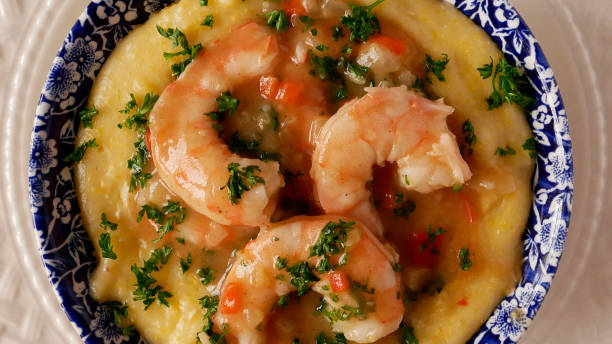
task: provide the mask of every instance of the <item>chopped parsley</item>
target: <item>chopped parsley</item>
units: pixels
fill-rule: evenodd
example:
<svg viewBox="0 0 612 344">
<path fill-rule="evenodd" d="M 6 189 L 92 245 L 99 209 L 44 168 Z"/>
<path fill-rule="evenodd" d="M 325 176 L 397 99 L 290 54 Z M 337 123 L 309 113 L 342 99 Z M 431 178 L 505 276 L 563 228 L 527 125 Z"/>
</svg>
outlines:
<svg viewBox="0 0 612 344">
<path fill-rule="evenodd" d="M 401 333 L 401 337 L 404 344 L 419 344 L 418 340 L 414 334 L 414 329 L 410 326 L 405 325 L 407 324 L 402 323 L 400 327 Z"/>
<path fill-rule="evenodd" d="M 434 245 L 436 238 L 440 235 L 448 232 L 442 228 L 441 227 L 435 230 L 433 230 L 433 226 L 429 225 L 427 231 L 427 238 L 424 242 L 419 245 L 419 251 L 423 251 L 426 250 L 431 244 L 431 248 L 430 253 L 435 254 L 440 254 L 440 252 L 436 249 Z"/>
<path fill-rule="evenodd" d="M 491 57 L 490 62 L 477 69 L 483 79 L 491 78 L 493 91 L 486 99 L 488 106 L 488 111 L 500 107 L 505 103 L 512 104 L 517 104 L 520 108 L 524 110 L 531 105 L 536 104 L 536 99 L 528 95 L 530 91 L 529 83 L 526 79 L 522 71 L 513 67 L 501 56 L 495 65 Z"/>
<path fill-rule="evenodd" d="M 201 0 L 199 1 L 200 5 L 201 6 L 203 7 L 208 5 L 208 0 Z"/>
<path fill-rule="evenodd" d="M 446 53 L 442 53 L 442 58 L 438 60 L 434 60 L 430 55 L 426 54 L 425 65 L 425 76 L 422 78 L 418 77 L 413 84 L 412 88 L 424 90 L 426 85 L 430 85 L 433 83 L 429 75 L 431 72 L 435 75 L 438 80 L 442 82 L 446 80 L 443 73 L 449 61 L 449 57 Z"/>
<path fill-rule="evenodd" d="M 458 255 L 459 260 L 460 262 L 460 266 L 462 270 L 467 271 L 471 268 L 472 264 L 472 262 L 470 259 L 470 254 L 469 249 L 465 248 L 467 247 L 462 246 Z"/>
<path fill-rule="evenodd" d="M 128 307 L 126 303 L 122 303 L 117 301 L 109 301 L 102 304 L 102 308 L 104 312 L 111 315 L 116 326 L 121 329 L 122 335 L 129 336 L 134 333 L 134 325 L 122 326 L 123 319 L 127 319 L 128 315 Z"/>
<path fill-rule="evenodd" d="M 183 245 L 185 244 L 185 239 L 181 237 L 177 237 L 176 240 L 179 243 Z"/>
<path fill-rule="evenodd" d="M 207 26 L 211 28 L 213 27 L 214 22 L 214 18 L 212 14 L 209 15 L 208 14 L 202 22 L 201 25 L 203 26 Z"/>
<path fill-rule="evenodd" d="M 196 56 L 198 52 L 202 49 L 202 45 L 200 43 L 190 46 L 186 37 L 178 28 L 171 29 L 173 28 L 164 29 L 158 25 L 157 30 L 160 35 L 171 40 L 173 48 L 183 48 L 180 51 L 172 53 L 165 52 L 163 55 L 166 60 L 180 55 L 186 56 L 185 60 L 171 65 L 172 76 L 176 78 L 180 75 Z"/>
<path fill-rule="evenodd" d="M 339 61 L 330 56 L 319 57 L 310 50 L 310 57 L 309 61 L 311 66 L 310 74 L 324 81 L 336 82 L 340 82 L 342 79 L 340 74 L 338 71 L 338 67 Z"/>
<path fill-rule="evenodd" d="M 111 243 L 111 238 L 110 233 L 104 232 L 106 233 L 101 233 L 98 243 L 101 249 L 102 253 L 102 257 L 111 259 L 116 260 L 117 256 L 115 252 L 113 251 L 113 247 Z"/>
<path fill-rule="evenodd" d="M 282 308 L 284 308 L 289 304 L 290 296 L 289 294 L 284 294 L 286 295 L 282 295 L 277 302 L 277 305 Z"/>
<path fill-rule="evenodd" d="M 165 290 L 160 286 L 155 284 L 157 281 L 150 274 L 155 271 L 159 271 L 161 265 L 166 265 L 172 252 L 172 248 L 168 246 L 164 246 L 153 251 L 149 259 L 145 260 L 142 267 L 138 267 L 135 263 L 131 266 L 131 270 L 134 274 L 136 278 L 136 289 L 133 293 L 133 297 L 134 301 L 142 301 L 146 310 L 157 300 L 158 304 L 169 307 L 168 298 L 172 297 L 172 294 Z"/>
<path fill-rule="evenodd" d="M 330 48 L 326 45 L 324 44 L 320 44 L 315 47 L 315 48 L 320 51 L 322 52 L 327 50 Z"/>
<path fill-rule="evenodd" d="M 213 330 L 213 324 L 211 318 L 218 311 L 219 297 L 217 296 L 208 296 L 208 295 L 199 299 L 199 302 L 202 309 L 206 310 L 206 311 L 203 317 L 204 325 L 202 329 L 196 335 L 196 343 L 200 343 L 200 333 L 205 334 L 209 340 L 209 344 L 220 344 L 225 343 L 225 336 L 228 332 L 229 325 L 223 324 L 221 327 L 223 331 L 222 333 L 215 333 Z"/>
<path fill-rule="evenodd" d="M 500 157 L 504 157 L 510 155 L 515 155 L 516 153 L 516 152 L 513 148 L 508 145 L 506 145 L 506 148 L 498 147 L 497 148 L 494 154 L 495 155 L 499 155 Z"/>
<path fill-rule="evenodd" d="M 314 21 L 311 17 L 307 16 L 300 16 L 299 19 L 304 25 L 303 24 L 302 31 L 304 32 L 311 28 L 310 27 L 314 25 Z M 312 34 L 315 35 L 317 34 Z"/>
<path fill-rule="evenodd" d="M 333 37 L 334 41 L 338 41 L 340 37 L 341 38 L 344 37 L 344 32 L 341 26 L 335 26 L 333 27 L 332 28 L 332 39 Z M 313 33 L 314 36 L 317 36 L 315 35 L 317 34 Z"/>
<path fill-rule="evenodd" d="M 328 302 L 321 298 L 321 302 L 314 311 L 321 314 L 327 318 L 331 325 L 332 325 L 339 321 L 345 321 L 355 317 L 359 318 L 360 320 L 364 318 L 364 312 L 358 307 L 354 307 L 346 305 L 336 308 L 332 307 Z"/>
<path fill-rule="evenodd" d="M 347 232 L 352 229 L 355 222 L 346 222 L 339 218 L 338 222 L 329 221 L 322 230 L 317 242 L 314 246 L 310 247 L 309 257 L 319 256 L 322 257 L 316 268 L 318 273 L 324 273 L 329 271 L 333 268 L 330 263 L 330 258 L 336 254 L 343 253 L 345 248 L 345 244 L 347 237 Z"/>
<path fill-rule="evenodd" d="M 318 31 L 315 27 L 315 29 L 311 29 L 310 32 L 312 35 L 312 36 L 316 36 L 318 35 Z"/>
<path fill-rule="evenodd" d="M 230 163 L 227 168 L 230 175 L 227 184 L 219 189 L 223 190 L 227 188 L 228 190 L 230 199 L 232 204 L 238 204 L 243 194 L 248 191 L 257 184 L 265 184 L 264 179 L 254 174 L 256 172 L 261 172 L 261 169 L 255 165 L 250 165 L 241 169 L 239 163 Z"/>
<path fill-rule="evenodd" d="M 226 141 L 226 143 L 231 152 L 237 154 L 248 154 L 253 156 L 260 160 L 265 162 L 272 161 L 280 161 L 281 157 L 280 153 L 275 153 L 264 151 L 259 149 L 259 141 L 255 140 L 251 141 L 247 141 L 240 138 L 237 132 L 234 132 Z"/>
<path fill-rule="evenodd" d="M 286 29 L 289 22 L 286 12 L 283 10 L 275 10 L 264 14 L 264 18 L 266 19 L 266 24 L 274 29 L 278 32 L 284 32 Z"/>
<path fill-rule="evenodd" d="M 270 108 L 269 114 L 271 118 L 272 126 L 273 131 L 278 131 L 279 125 L 278 113 L 273 109 L 275 108 Z"/>
<path fill-rule="evenodd" d="M 324 332 L 321 332 L 320 334 L 316 336 L 315 341 L 316 344 L 344 344 L 348 343 L 343 333 L 334 333 L 334 335 L 332 338 L 328 338 Z"/>
<path fill-rule="evenodd" d="M 210 268 L 208 267 L 204 267 L 197 270 L 197 274 L 200 279 L 200 281 L 203 285 L 207 285 L 211 283 L 214 279 L 213 273 L 215 272 Z"/>
<path fill-rule="evenodd" d="M 532 137 L 533 138 L 528 138 L 522 146 L 523 150 L 527 151 L 529 152 L 529 156 L 533 159 L 535 159 L 537 156 L 536 146 L 534 138 Z"/>
<path fill-rule="evenodd" d="M 161 210 L 156 207 L 147 204 L 142 206 L 136 219 L 139 223 L 146 214 L 148 219 L 158 224 L 157 233 L 159 233 L 160 237 L 154 240 L 153 243 L 159 242 L 166 234 L 174 229 L 175 225 L 183 222 L 185 218 L 185 207 L 180 206 L 179 202 L 168 201 L 167 203 Z M 166 215 L 171 215 L 167 217 Z"/>
<path fill-rule="evenodd" d="M 477 142 L 477 137 L 475 133 L 474 127 L 470 120 L 466 119 L 462 125 L 462 132 L 464 136 L 464 141 L 465 145 L 466 146 L 462 145 L 462 148 L 467 147 L 467 151 L 469 155 L 473 155 L 473 147 Z"/>
<path fill-rule="evenodd" d="M 351 15 L 346 15 L 342 17 L 340 23 L 349 29 L 350 33 L 349 39 L 354 42 L 366 42 L 370 36 L 381 31 L 380 25 L 377 16 L 371 13 L 373 9 L 385 0 L 378 0 L 368 6 L 360 6 L 352 4 L 349 4 L 351 11 Z"/>
<path fill-rule="evenodd" d="M 313 273 L 313 268 L 305 261 L 301 261 L 292 266 L 285 268 L 291 277 L 290 283 L 297 288 L 297 295 L 302 296 L 308 292 L 311 288 L 311 284 L 320 280 Z"/>
<path fill-rule="evenodd" d="M 192 263 L 192 258 L 190 253 L 189 252 L 187 258 L 180 258 L 180 264 L 181 270 L 183 274 L 191 267 Z"/>
<path fill-rule="evenodd" d="M 240 103 L 239 99 L 234 98 L 229 91 L 226 91 L 221 94 L 216 100 L 218 110 L 203 114 L 211 118 L 213 122 L 212 125 L 220 134 L 223 132 L 223 127 L 222 123 L 225 119 L 226 114 L 233 116 Z"/>
<path fill-rule="evenodd" d="M 118 226 L 116 223 L 111 222 L 107 219 L 107 215 L 104 213 L 102 213 L 101 216 L 101 221 L 100 226 L 104 229 L 116 230 Z"/>
<path fill-rule="evenodd" d="M 409 180 L 408 175 L 404 175 L 404 180 L 405 184 L 409 186 L 410 185 L 410 181 Z"/>
<path fill-rule="evenodd" d="M 415 210 L 416 209 L 416 205 L 413 201 L 409 200 L 404 200 L 404 194 L 398 193 L 394 196 L 396 196 L 395 203 L 399 205 L 393 209 L 394 216 L 402 217 L 408 219 Z"/>
<path fill-rule="evenodd" d="M 453 184 L 452 188 L 453 192 L 457 193 L 463 189 L 464 185 L 465 184 Z"/>
<path fill-rule="evenodd" d="M 278 270 L 281 270 L 287 267 L 288 259 L 289 258 L 277 257 L 276 261 L 275 266 Z"/>
<path fill-rule="evenodd" d="M 87 108 L 79 112 L 79 114 L 80 120 L 83 125 L 84 128 L 93 128 L 93 119 L 98 113 L 98 111 L 95 106 L 90 107 L 92 108 Z"/>
<path fill-rule="evenodd" d="M 343 85 L 339 85 L 336 90 L 333 94 L 332 99 L 333 102 L 338 102 L 344 100 L 348 98 L 348 91 L 346 87 L 342 84 Z"/>
<path fill-rule="evenodd" d="M 151 156 L 145 141 L 145 136 L 148 125 L 148 115 L 152 109 L 159 97 L 151 92 L 148 92 L 144 97 L 142 106 L 139 106 L 133 94 L 130 94 L 130 100 L 126 104 L 124 109 L 118 112 L 129 115 L 123 123 L 118 124 L 118 128 L 123 128 L 132 129 L 136 131 L 138 138 L 134 145 L 136 152 L 127 162 L 127 166 L 131 171 L 130 192 L 134 191 L 140 187 L 144 187 L 146 183 L 153 176 L 149 173 L 143 172 L 147 162 Z"/>
<path fill-rule="evenodd" d="M 66 156 L 62 159 L 62 161 L 67 162 L 71 166 L 78 162 L 82 160 L 86 152 L 89 148 L 98 147 L 98 143 L 97 145 L 96 140 L 95 138 L 85 142 L 75 149 L 75 151 Z"/>
</svg>

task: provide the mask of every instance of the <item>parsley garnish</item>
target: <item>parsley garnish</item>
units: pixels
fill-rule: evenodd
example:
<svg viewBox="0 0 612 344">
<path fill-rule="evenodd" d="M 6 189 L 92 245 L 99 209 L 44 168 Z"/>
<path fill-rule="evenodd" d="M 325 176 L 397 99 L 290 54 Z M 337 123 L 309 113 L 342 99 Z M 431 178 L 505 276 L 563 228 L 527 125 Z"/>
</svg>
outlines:
<svg viewBox="0 0 612 344">
<path fill-rule="evenodd" d="M 339 82 L 341 81 L 341 76 L 338 71 L 338 67 L 339 61 L 329 56 L 320 57 L 316 55 L 310 50 L 310 57 L 309 61 L 311 66 L 310 74 L 324 81 Z"/>
<path fill-rule="evenodd" d="M 157 30 L 160 35 L 171 40 L 173 48 L 182 47 L 181 51 L 170 53 L 165 52 L 163 55 L 165 59 L 169 59 L 173 57 L 182 55 L 186 56 L 186 59 L 179 63 L 171 64 L 172 77 L 176 78 L 180 75 L 196 56 L 198 52 L 202 49 L 202 45 L 199 43 L 190 47 L 186 36 L 178 28 L 172 29 L 173 28 L 164 29 L 158 25 Z"/>
<path fill-rule="evenodd" d="M 256 171 L 261 173 L 261 169 L 255 165 L 251 165 L 244 167 L 240 170 L 240 163 L 230 163 L 227 168 L 230 174 L 227 184 L 219 189 L 223 190 L 227 187 L 230 199 L 232 204 L 238 204 L 243 194 L 257 184 L 265 184 L 264 179 L 254 174 Z"/>
<path fill-rule="evenodd" d="M 126 303 L 122 303 L 117 301 L 109 301 L 102 304 L 102 307 L 105 312 L 112 314 L 113 320 L 116 326 L 122 329 L 122 334 L 126 336 L 130 336 L 134 331 L 134 325 L 122 326 L 123 320 L 121 319 L 127 319 L 128 313 L 128 307 Z"/>
<path fill-rule="evenodd" d="M 203 7 L 208 5 L 208 0 L 201 0 L 199 1 L 200 5 L 201 6 Z"/>
<path fill-rule="evenodd" d="M 218 107 L 218 111 L 224 112 L 228 112 L 232 116 L 233 116 L 240 103 L 239 99 L 234 98 L 229 91 L 227 91 L 222 93 L 219 97 L 216 98 L 216 102 Z"/>
<path fill-rule="evenodd" d="M 98 243 L 102 251 L 102 257 L 111 259 L 116 260 L 117 256 L 115 252 L 113 251 L 113 247 L 111 243 L 111 240 L 110 233 L 101 233 Z"/>
<path fill-rule="evenodd" d="M 402 323 L 400 327 L 402 339 L 404 344 L 419 344 L 418 340 L 414 334 L 414 330 L 412 327 L 405 325 L 407 324 Z"/>
<path fill-rule="evenodd" d="M 419 251 L 423 251 L 429 247 L 430 244 L 431 246 L 431 250 L 429 251 L 433 254 L 440 254 L 440 252 L 436 249 L 434 245 L 436 238 L 440 235 L 448 232 L 442 228 L 439 228 L 435 230 L 433 230 L 433 226 L 429 225 L 427 231 L 427 240 L 420 244 L 419 249 Z"/>
<path fill-rule="evenodd" d="M 284 10 L 275 10 L 264 14 L 264 18 L 267 18 L 266 24 L 274 29 L 278 32 L 284 32 L 289 22 L 286 14 Z"/>
<path fill-rule="evenodd" d="M 497 147 L 496 151 L 495 151 L 494 155 L 499 155 L 500 157 L 504 157 L 510 155 L 515 155 L 516 153 L 516 152 L 513 148 L 508 145 L 507 144 L 505 149 L 501 147 Z"/>
<path fill-rule="evenodd" d="M 179 243 L 183 245 L 185 244 L 185 239 L 181 237 L 177 237 L 176 240 Z"/>
<path fill-rule="evenodd" d="M 312 36 L 316 36 L 318 35 L 318 31 L 315 27 L 315 29 L 311 29 L 310 32 L 312 35 Z"/>
<path fill-rule="evenodd" d="M 533 137 L 532 138 L 528 138 L 522 146 L 523 149 L 529 152 L 529 156 L 533 159 L 535 159 L 537 156 L 535 141 Z"/>
<path fill-rule="evenodd" d="M 95 106 L 90 107 L 92 108 L 85 109 L 79 112 L 79 114 L 80 120 L 83 125 L 84 128 L 93 128 L 93 121 L 92 123 L 93 117 L 95 117 L 98 113 L 98 111 Z"/>
<path fill-rule="evenodd" d="M 458 257 L 460 261 L 460 266 L 462 270 L 467 271 L 471 268 L 472 264 L 472 260 L 471 262 L 469 255 L 470 254 L 469 250 L 466 247 L 462 246 L 458 255 Z"/>
<path fill-rule="evenodd" d="M 341 38 L 344 37 L 344 32 L 341 26 L 335 26 L 333 27 L 332 28 L 332 39 L 333 37 L 334 41 L 338 41 L 340 37 Z M 313 33 L 314 36 L 317 36 L 315 35 L 317 34 Z"/>
<path fill-rule="evenodd" d="M 175 225 L 183 222 L 185 218 L 185 207 L 180 206 L 179 202 L 168 201 L 166 205 L 160 210 L 154 206 L 148 205 L 143 205 L 138 213 L 137 222 L 140 222 L 144 216 L 158 224 L 157 233 L 160 233 L 160 237 L 154 240 L 153 243 L 159 242 L 166 234 L 174 229 Z M 170 214 L 174 214 L 167 218 L 165 216 Z"/>
<path fill-rule="evenodd" d="M 213 27 L 214 21 L 213 15 L 211 14 L 212 15 L 207 15 L 203 21 L 202 21 L 201 25 L 210 27 L 211 28 Z"/>
<path fill-rule="evenodd" d="M 308 292 L 311 288 L 311 284 L 320 280 L 313 273 L 313 268 L 305 261 L 301 261 L 292 266 L 285 268 L 291 277 L 290 283 L 297 288 L 297 295 L 302 296 Z"/>
<path fill-rule="evenodd" d="M 344 321 L 348 320 L 353 317 L 359 317 L 360 319 L 364 318 L 364 312 L 358 307 L 354 307 L 346 305 L 338 308 L 331 307 L 325 299 L 321 299 L 321 303 L 316 307 L 315 311 L 325 316 L 332 325 L 339 321 Z"/>
<path fill-rule="evenodd" d="M 346 87 L 342 84 L 338 86 L 332 97 L 332 101 L 334 102 L 338 102 L 344 100 L 348 98 L 348 91 Z"/>
<path fill-rule="evenodd" d="M 284 294 L 286 295 L 282 295 L 277 302 L 277 305 L 282 308 L 285 308 L 288 304 L 290 299 L 290 295 L 288 294 Z"/>
<path fill-rule="evenodd" d="M 311 17 L 307 16 L 301 16 L 300 15 L 299 20 L 304 24 L 302 30 L 304 32 L 309 29 L 313 24 L 314 26 L 314 21 Z M 315 35 L 317 34 L 312 34 Z"/>
<path fill-rule="evenodd" d="M 198 269 L 197 272 L 198 277 L 200 277 L 200 281 L 203 285 L 207 285 L 214 280 L 214 276 L 213 275 L 214 271 L 210 268 L 208 267 L 205 267 Z"/>
<path fill-rule="evenodd" d="M 492 57 L 490 62 L 477 69 L 483 79 L 491 78 L 493 91 L 490 96 L 486 98 L 488 106 L 488 110 L 492 110 L 501 106 L 505 103 L 512 104 L 514 103 L 524 110 L 529 106 L 536 103 L 536 99 L 526 94 L 530 91 L 529 83 L 526 80 L 522 71 L 513 67 L 501 56 L 495 65 Z"/>
<path fill-rule="evenodd" d="M 401 205 L 393 209 L 393 212 L 395 216 L 404 217 L 402 218 L 408 219 L 413 212 L 414 212 L 416 208 L 416 204 L 412 201 L 411 200 L 407 200 L 403 202 L 396 199 L 396 203 L 401 203 Z"/>
<path fill-rule="evenodd" d="M 200 332 L 206 334 L 209 340 L 209 344 L 221 344 L 226 342 L 224 338 L 228 331 L 229 325 L 225 324 L 224 323 L 221 327 L 223 331 L 221 334 L 213 332 L 213 324 L 211 319 L 213 315 L 217 312 L 219 301 L 219 296 L 205 296 L 201 298 L 200 297 L 199 301 L 201 308 L 206 310 L 206 313 L 204 315 L 204 325 L 201 331 L 196 334 L 196 342 L 199 343 L 201 342 L 199 336 Z"/>
<path fill-rule="evenodd" d="M 189 252 L 188 255 L 186 259 L 182 258 L 180 258 L 180 266 L 183 274 L 190 268 L 192 264 L 192 260 L 191 255 Z"/>
<path fill-rule="evenodd" d="M 473 153 L 473 147 L 476 143 L 477 141 L 477 137 L 474 130 L 474 126 L 473 125 L 469 119 L 465 119 L 467 120 L 462 124 L 462 132 L 464 135 L 464 142 L 466 146 L 467 144 L 467 151 L 471 156 Z"/>
<path fill-rule="evenodd" d="M 149 259 L 144 261 L 143 267 L 138 267 L 135 263 L 131 266 L 131 270 L 134 274 L 137 282 L 135 285 L 137 288 L 133 293 L 133 297 L 135 301 L 143 301 L 146 311 L 156 299 L 160 305 L 169 306 L 168 298 L 172 297 L 172 294 L 166 291 L 160 286 L 155 284 L 157 282 L 151 275 L 152 272 L 159 271 L 160 267 L 159 265 L 165 265 L 168 261 L 169 257 L 172 252 L 172 248 L 168 246 L 164 246 L 153 251 Z"/>
<path fill-rule="evenodd" d="M 316 268 L 318 273 L 324 273 L 331 270 L 333 268 L 330 263 L 330 258 L 336 254 L 343 253 L 345 248 L 344 242 L 345 244 L 347 237 L 347 233 L 353 226 L 356 222 L 346 222 L 339 218 L 338 222 L 328 222 L 322 230 L 317 242 L 314 246 L 310 247 L 309 257 L 318 256 L 322 257 Z"/>
<path fill-rule="evenodd" d="M 334 337 L 330 338 L 327 337 L 324 332 L 321 332 L 320 334 L 316 336 L 315 341 L 316 344 L 344 344 L 348 343 L 343 333 L 336 333 L 335 332 Z"/>
<path fill-rule="evenodd" d="M 366 78 L 369 71 L 369 67 L 360 65 L 358 63 L 350 60 L 344 56 L 340 56 L 340 63 L 346 68 L 346 72 L 349 76 L 351 80 L 358 84 L 365 84 Z"/>
<path fill-rule="evenodd" d="M 370 13 L 374 8 L 383 2 L 385 0 L 378 0 L 368 6 L 358 6 L 353 4 L 349 4 L 352 14 L 342 17 L 340 23 L 345 26 L 350 30 L 350 40 L 354 42 L 364 42 L 368 40 L 370 36 L 376 33 L 380 33 L 380 26 L 377 16 Z"/>
<path fill-rule="evenodd" d="M 288 259 L 289 258 L 277 257 L 275 265 L 278 270 L 281 270 L 287 267 Z"/>
<path fill-rule="evenodd" d="M 137 152 L 127 161 L 127 167 L 131 170 L 130 193 L 140 187 L 144 187 L 146 183 L 153 176 L 149 173 L 144 173 L 144 167 L 151 156 L 145 141 L 145 134 L 148 127 L 148 115 L 152 109 L 159 97 L 151 92 L 148 92 L 144 97 L 142 106 L 139 106 L 133 94 L 130 94 L 130 100 L 126 104 L 124 109 L 118 112 L 128 114 L 135 110 L 131 115 L 129 115 L 123 123 L 118 124 L 119 128 L 126 128 L 135 130 L 138 135 L 138 140 L 133 144 Z"/>
<path fill-rule="evenodd" d="M 413 84 L 412 88 L 423 90 L 427 84 L 431 85 L 433 83 L 428 74 L 433 73 L 439 81 L 446 81 L 445 77 L 443 73 L 449 60 L 448 55 L 443 52 L 442 58 L 438 60 L 434 60 L 430 55 L 426 55 L 425 64 L 425 76 L 422 78 L 418 77 Z"/>
<path fill-rule="evenodd" d="M 107 215 L 104 213 L 102 213 L 101 216 L 101 221 L 100 226 L 104 229 L 116 230 L 118 226 L 116 223 L 111 222 L 107 219 Z"/>
<path fill-rule="evenodd" d="M 322 52 L 327 50 L 330 48 L 326 45 L 324 44 L 320 44 L 315 47 L 315 48 L 320 51 Z"/>
<path fill-rule="evenodd" d="M 98 147 L 98 143 L 97 145 L 96 140 L 95 138 L 85 142 L 75 149 L 75 151 L 66 156 L 62 159 L 63 161 L 68 163 L 71 166 L 80 161 L 81 161 L 84 156 L 86 152 L 89 148 Z"/>
<path fill-rule="evenodd" d="M 265 162 L 272 161 L 280 161 L 281 157 L 279 153 L 275 153 L 264 151 L 259 149 L 259 141 L 255 140 L 251 141 L 242 140 L 236 131 L 226 141 L 226 143 L 231 152 L 237 154 L 248 154 L 256 157 L 256 158 Z"/>
<path fill-rule="evenodd" d="M 465 184 L 453 184 L 452 188 L 453 192 L 457 193 L 463 189 L 464 185 Z"/>
</svg>

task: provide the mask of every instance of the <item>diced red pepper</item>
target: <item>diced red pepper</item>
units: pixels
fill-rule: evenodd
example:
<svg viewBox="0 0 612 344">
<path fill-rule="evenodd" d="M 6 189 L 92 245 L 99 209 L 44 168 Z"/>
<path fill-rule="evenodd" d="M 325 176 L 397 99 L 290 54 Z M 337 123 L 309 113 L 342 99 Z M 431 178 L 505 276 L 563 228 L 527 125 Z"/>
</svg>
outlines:
<svg viewBox="0 0 612 344">
<path fill-rule="evenodd" d="M 350 284 L 349 280 L 345 272 L 340 271 L 333 271 L 329 273 L 329 278 L 332 291 L 336 293 L 342 292 L 348 290 L 350 285 Z"/>
<path fill-rule="evenodd" d="M 467 299 L 463 298 L 457 302 L 457 305 L 462 306 L 467 306 L 468 304 Z"/>
<path fill-rule="evenodd" d="M 293 15 L 297 15 L 301 16 L 306 14 L 307 12 L 304 6 L 303 5 L 301 0 L 285 0 L 282 7 L 283 9 L 289 17 Z"/>
<path fill-rule="evenodd" d="M 404 40 L 398 39 L 383 35 L 376 35 L 372 37 L 371 36 L 370 41 L 381 45 L 385 47 L 392 52 L 398 55 L 403 55 L 406 50 L 409 44 Z"/>
<path fill-rule="evenodd" d="M 283 81 L 280 84 L 276 98 L 280 103 L 292 105 L 299 103 L 304 89 L 302 85 L 298 83 L 292 82 L 288 82 Z"/>
<path fill-rule="evenodd" d="M 227 314 L 233 314 L 238 312 L 242 310 L 243 305 L 242 298 L 243 294 L 241 285 L 237 283 L 229 283 L 225 288 L 222 294 L 221 299 L 221 304 L 220 309 L 222 313 Z"/>
</svg>

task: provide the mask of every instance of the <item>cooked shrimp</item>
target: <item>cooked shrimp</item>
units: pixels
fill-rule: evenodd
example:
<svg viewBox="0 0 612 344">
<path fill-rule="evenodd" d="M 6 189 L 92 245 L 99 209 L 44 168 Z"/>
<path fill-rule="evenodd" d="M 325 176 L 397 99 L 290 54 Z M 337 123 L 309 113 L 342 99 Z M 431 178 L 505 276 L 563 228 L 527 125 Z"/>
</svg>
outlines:
<svg viewBox="0 0 612 344">
<path fill-rule="evenodd" d="M 247 159 L 231 153 L 213 126 L 210 117 L 204 115 L 217 109 L 216 98 L 239 84 L 256 78 L 270 71 L 277 62 L 279 53 L 277 41 L 273 33 L 265 27 L 254 23 L 249 23 L 237 29 L 219 44 L 208 49 L 195 58 L 178 79 L 164 90 L 150 115 L 150 137 L 152 158 L 161 177 L 168 186 L 195 210 L 224 225 L 244 225 L 255 226 L 267 224 L 276 204 L 278 191 L 284 184 L 277 162 L 264 162 L 254 159 Z M 254 173 L 265 181 L 250 186 L 250 191 L 244 193 L 238 201 L 231 199 L 227 189 L 223 189 L 230 176 L 228 165 L 238 163 L 240 167 L 255 166 L 260 170 Z"/>
<path fill-rule="evenodd" d="M 394 261 L 391 254 L 366 227 L 339 216 L 325 215 L 314 217 L 299 216 L 262 230 L 256 239 L 252 240 L 237 257 L 223 284 L 220 305 L 214 319 L 217 326 L 225 323 L 230 324 L 229 335 L 236 338 L 239 343 L 262 343 L 270 340 L 261 329 L 265 327 L 266 318 L 279 298 L 297 289 L 299 296 L 311 289 L 323 295 L 322 304 L 318 309 L 330 321 L 333 331 L 343 333 L 348 340 L 363 343 L 373 342 L 393 332 L 399 327 L 404 311 L 403 301 L 398 296 L 401 290 L 399 274 L 392 269 Z M 330 250 L 322 252 L 320 242 L 328 243 Z M 343 316 L 331 315 L 334 310 L 347 313 Z M 325 262 L 328 257 L 329 267 L 318 272 Z M 312 272 L 311 278 L 304 270 Z"/>
<path fill-rule="evenodd" d="M 315 184 L 315 192 L 321 206 L 327 213 L 344 215 L 359 220 L 380 235 L 383 229 L 378 213 L 370 200 L 371 194 L 365 184 L 372 179 L 372 165 L 382 166 L 387 162 L 396 162 L 398 166 L 397 174 L 398 182 L 405 189 L 426 193 L 445 187 L 462 184 L 471 177 L 470 169 L 461 156 L 454 136 L 446 126 L 446 117 L 454 111 L 452 107 L 423 98 L 402 86 L 391 88 L 366 88 L 367 93 L 363 98 L 353 100 L 344 105 L 322 128 L 312 160 L 311 176 Z"/>
</svg>

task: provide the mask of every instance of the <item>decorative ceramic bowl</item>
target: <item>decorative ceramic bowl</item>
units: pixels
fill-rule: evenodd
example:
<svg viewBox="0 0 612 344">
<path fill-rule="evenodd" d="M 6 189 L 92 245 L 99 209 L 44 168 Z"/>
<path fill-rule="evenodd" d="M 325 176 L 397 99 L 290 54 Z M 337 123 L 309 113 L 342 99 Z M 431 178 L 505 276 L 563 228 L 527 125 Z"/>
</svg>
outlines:
<svg viewBox="0 0 612 344">
<path fill-rule="evenodd" d="M 136 333 L 130 337 L 123 336 L 111 318 L 89 294 L 89 277 L 97 263 L 93 245 L 82 223 L 71 168 L 60 159 L 72 151 L 79 123 L 77 113 L 84 108 L 95 77 L 117 43 L 135 27 L 145 22 L 151 14 L 170 4 L 175 0 L 96 0 L 91 2 L 70 31 L 53 63 L 42 92 L 34 123 L 29 164 L 29 179 L 31 208 L 34 224 L 40 240 L 40 253 L 51 283 L 67 315 L 86 343 L 135 343 L 144 342 Z M 499 46 L 510 63 L 524 69 L 537 95 L 538 102 L 530 111 L 529 122 L 535 138 L 537 150 L 537 162 L 533 180 L 534 199 L 523 239 L 523 276 L 513 292 L 500 302 L 489 318 L 471 339 L 469 343 L 516 343 L 529 325 L 541 305 L 556 271 L 566 239 L 573 196 L 573 162 L 568 123 L 556 80 L 537 41 L 508 0 L 446 0 L 484 29 Z"/>
</svg>

